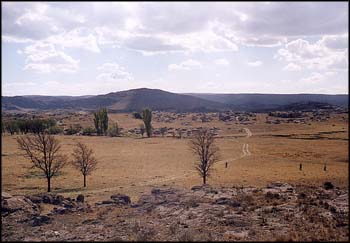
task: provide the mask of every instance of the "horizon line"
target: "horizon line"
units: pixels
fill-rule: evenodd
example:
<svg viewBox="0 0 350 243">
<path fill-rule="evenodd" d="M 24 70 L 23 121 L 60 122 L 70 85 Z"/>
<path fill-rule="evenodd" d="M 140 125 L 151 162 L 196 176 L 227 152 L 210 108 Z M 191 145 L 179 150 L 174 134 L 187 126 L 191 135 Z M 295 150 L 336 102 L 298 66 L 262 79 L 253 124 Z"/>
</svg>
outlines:
<svg viewBox="0 0 350 243">
<path fill-rule="evenodd" d="M 29 96 L 40 96 L 61 97 L 67 96 L 71 97 L 90 96 L 106 95 L 107 94 L 122 92 L 145 89 L 148 90 L 158 90 L 171 93 L 187 95 L 196 94 L 218 95 L 240 94 L 255 95 L 253 94 L 272 95 L 349 95 L 349 93 L 273 93 L 253 92 L 251 93 L 247 92 L 233 93 L 235 92 L 229 93 L 230 92 L 221 93 L 217 92 L 219 93 L 212 92 L 214 93 L 206 92 L 177 92 L 165 90 L 155 88 L 151 88 L 141 87 L 143 88 L 124 89 L 126 90 L 113 91 L 105 93 L 93 94 L 70 95 L 63 95 L 65 94 L 59 95 L 35 94 L 10 95 L 5 95 L 1 94 L 1 97 L 8 97 Z"/>
</svg>

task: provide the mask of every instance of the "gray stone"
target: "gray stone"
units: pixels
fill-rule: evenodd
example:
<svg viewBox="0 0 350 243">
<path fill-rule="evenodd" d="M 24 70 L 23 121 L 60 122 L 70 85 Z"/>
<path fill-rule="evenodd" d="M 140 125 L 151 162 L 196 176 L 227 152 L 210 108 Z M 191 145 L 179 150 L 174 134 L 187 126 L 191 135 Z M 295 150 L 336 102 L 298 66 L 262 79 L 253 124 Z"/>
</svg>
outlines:
<svg viewBox="0 0 350 243">
<path fill-rule="evenodd" d="M 52 204 L 54 200 L 52 195 L 49 194 L 46 194 L 42 195 L 42 197 L 43 203 Z"/>
<path fill-rule="evenodd" d="M 4 199 L 8 199 L 12 197 L 12 195 L 8 193 L 4 192 L 1 192 L 1 198 Z"/>
<path fill-rule="evenodd" d="M 23 211 L 27 213 L 34 214 L 38 211 L 38 209 L 37 205 L 32 203 L 29 199 L 23 196 L 16 196 L 3 200 L 2 203 L 2 211 L 12 213 L 18 211 Z"/>
<path fill-rule="evenodd" d="M 33 217 L 32 220 L 32 226 L 39 226 L 41 225 L 50 223 L 53 220 L 50 217 L 46 216 L 35 216 L 37 217 Z"/>
<path fill-rule="evenodd" d="M 200 190 L 204 187 L 200 186 L 193 186 L 191 189 L 191 190 L 196 191 Z"/>
<path fill-rule="evenodd" d="M 329 190 L 334 188 L 334 185 L 330 182 L 326 181 L 328 182 L 323 183 L 325 184 L 323 185 L 326 190 Z"/>
<path fill-rule="evenodd" d="M 115 201 L 118 205 L 119 204 L 127 205 L 131 203 L 130 197 L 124 194 L 114 194 L 116 195 L 111 195 L 111 199 Z"/>
<path fill-rule="evenodd" d="M 54 198 L 53 203 L 53 204 L 57 205 L 61 204 L 64 200 L 64 197 L 62 195 L 58 195 Z"/>
<path fill-rule="evenodd" d="M 116 203 L 112 200 L 105 200 L 100 203 L 104 204 L 112 204 Z"/>
<path fill-rule="evenodd" d="M 26 197 L 34 203 L 42 203 L 43 202 L 42 197 L 35 195 L 31 195 Z"/>
<path fill-rule="evenodd" d="M 84 195 L 80 194 L 79 194 L 76 199 L 77 202 L 79 202 L 83 203 L 84 201 Z"/>
</svg>

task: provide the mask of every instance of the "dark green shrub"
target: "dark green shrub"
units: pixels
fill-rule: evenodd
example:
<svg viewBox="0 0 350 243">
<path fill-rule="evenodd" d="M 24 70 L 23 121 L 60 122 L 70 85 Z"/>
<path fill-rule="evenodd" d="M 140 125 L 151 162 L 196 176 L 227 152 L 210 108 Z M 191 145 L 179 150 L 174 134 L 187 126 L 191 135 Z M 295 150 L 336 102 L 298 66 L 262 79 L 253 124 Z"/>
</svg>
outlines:
<svg viewBox="0 0 350 243">
<path fill-rule="evenodd" d="M 57 126 L 53 126 L 49 128 L 48 129 L 48 133 L 51 134 L 59 134 L 63 133 L 63 129 L 61 127 Z"/>
<path fill-rule="evenodd" d="M 90 127 L 87 127 L 83 129 L 83 133 L 82 134 L 87 136 L 91 136 L 92 134 L 96 133 L 96 130 L 94 128 Z"/>
</svg>

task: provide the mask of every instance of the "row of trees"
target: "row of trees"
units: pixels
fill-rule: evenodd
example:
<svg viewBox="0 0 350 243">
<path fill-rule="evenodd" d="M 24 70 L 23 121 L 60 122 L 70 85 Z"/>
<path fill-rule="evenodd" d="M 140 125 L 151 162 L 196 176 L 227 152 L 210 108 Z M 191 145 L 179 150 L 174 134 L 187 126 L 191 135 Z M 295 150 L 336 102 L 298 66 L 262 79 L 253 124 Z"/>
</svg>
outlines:
<svg viewBox="0 0 350 243">
<path fill-rule="evenodd" d="M 45 131 L 49 134 L 59 134 L 65 132 L 65 134 L 70 135 L 76 134 L 80 132 L 84 135 L 91 135 L 95 133 L 98 135 L 108 135 L 114 137 L 120 135 L 120 128 L 117 122 L 112 124 L 109 128 L 108 112 L 106 108 L 103 108 L 98 111 L 93 113 L 94 118 L 93 119 L 95 128 L 91 127 L 87 127 L 83 128 L 79 125 L 70 125 L 64 132 L 62 127 L 57 126 L 57 122 L 52 119 L 14 120 L 7 121 L 2 123 L 2 132 L 7 132 L 12 135 L 22 133 L 20 134 L 35 133 L 41 133 Z M 135 117 L 140 117 L 144 123 L 140 128 L 142 136 L 146 131 L 147 137 L 151 137 L 153 128 L 151 123 L 152 119 L 152 111 L 147 108 L 142 111 L 142 115 L 138 113 L 133 114 L 139 114 Z"/>
<path fill-rule="evenodd" d="M 30 119 L 32 120 L 27 119 L 27 120 L 20 119 L 18 120 L 12 120 L 6 121 L 2 123 L 2 132 L 6 131 L 12 135 L 16 133 L 16 134 L 21 133 L 21 134 L 34 133 L 40 133 L 46 130 L 53 133 L 58 129 L 60 129 L 57 125 L 55 120 L 51 119 Z"/>
<path fill-rule="evenodd" d="M 51 181 L 52 177 L 57 176 L 68 163 L 68 157 L 61 153 L 61 146 L 59 141 L 54 137 L 45 132 L 41 132 L 33 135 L 34 136 L 27 135 L 17 138 L 17 142 L 20 150 L 24 151 L 24 156 L 30 160 L 32 164 L 32 168 L 36 168 L 43 172 L 47 181 L 47 191 L 51 192 Z M 86 187 L 86 178 L 91 172 L 95 170 L 98 162 L 97 161 L 93 154 L 93 150 L 87 147 L 84 143 L 78 142 L 72 154 L 73 160 L 69 161 L 74 167 L 80 171 L 84 179 L 84 187 Z"/>
</svg>

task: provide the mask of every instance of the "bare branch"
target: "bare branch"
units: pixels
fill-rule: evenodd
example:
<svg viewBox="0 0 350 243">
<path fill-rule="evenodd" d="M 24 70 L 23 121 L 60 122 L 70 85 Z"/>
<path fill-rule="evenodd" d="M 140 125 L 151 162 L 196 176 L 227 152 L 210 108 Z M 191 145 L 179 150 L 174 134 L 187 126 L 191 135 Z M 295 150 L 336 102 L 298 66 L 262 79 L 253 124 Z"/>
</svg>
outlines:
<svg viewBox="0 0 350 243">
<path fill-rule="evenodd" d="M 19 146 L 19 149 L 25 152 L 24 156 L 29 159 L 32 163 L 34 168 L 40 169 L 45 175 L 48 181 L 48 191 L 50 191 L 50 181 L 51 177 L 55 175 L 65 166 L 67 161 L 67 157 L 60 154 L 60 148 L 59 141 L 52 136 L 45 133 L 37 133 L 32 137 L 28 135 L 21 137 L 17 137 L 17 142 Z"/>
<path fill-rule="evenodd" d="M 209 130 L 205 129 L 202 129 L 195 133 L 193 138 L 190 142 L 190 148 L 193 153 L 197 158 L 199 162 L 195 164 L 195 168 L 203 178 L 203 184 L 206 184 L 206 178 L 210 176 L 212 169 L 213 164 L 219 160 L 219 148 L 215 144 L 215 139 L 213 134 Z"/>
<path fill-rule="evenodd" d="M 94 156 L 93 154 L 93 150 L 89 148 L 84 144 L 80 142 L 76 143 L 76 147 L 73 152 L 72 155 L 73 156 L 72 165 L 81 172 L 84 177 L 84 187 L 86 186 L 85 183 L 85 177 L 90 174 L 97 168 L 97 160 Z"/>
</svg>

